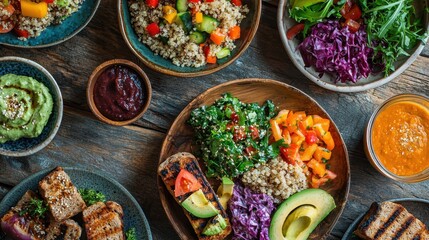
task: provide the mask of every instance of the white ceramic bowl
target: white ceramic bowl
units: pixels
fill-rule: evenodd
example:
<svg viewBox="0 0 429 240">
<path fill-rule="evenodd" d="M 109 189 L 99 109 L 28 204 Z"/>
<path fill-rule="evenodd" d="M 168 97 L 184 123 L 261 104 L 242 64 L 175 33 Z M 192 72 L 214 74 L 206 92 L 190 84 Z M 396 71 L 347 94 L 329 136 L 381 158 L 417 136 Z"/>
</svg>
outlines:
<svg viewBox="0 0 429 240">
<path fill-rule="evenodd" d="M 300 53 L 296 49 L 300 42 L 299 40 L 295 38 L 289 41 L 286 36 L 287 29 L 288 29 L 296 24 L 295 20 L 289 17 L 289 1 L 285 0 L 279 0 L 279 3 L 277 15 L 277 19 L 278 27 L 281 39 L 288 55 L 291 60 L 295 65 L 305 76 L 318 85 L 329 90 L 340 92 L 356 92 L 363 91 L 377 87 L 389 82 L 398 76 L 410 66 L 420 54 L 424 47 L 424 43 L 419 44 L 409 52 L 410 56 L 398 60 L 395 64 L 395 71 L 385 78 L 383 73 L 376 75 L 371 75 L 367 78 L 360 79 L 357 83 L 334 83 L 334 77 L 328 74 L 324 74 L 320 79 L 318 72 L 316 72 L 314 67 L 310 67 L 306 68 Z M 429 0 L 415 0 L 415 8 L 420 14 L 424 14 L 424 23 L 427 32 L 429 29 L 429 14 L 424 10 L 429 4 Z"/>
</svg>

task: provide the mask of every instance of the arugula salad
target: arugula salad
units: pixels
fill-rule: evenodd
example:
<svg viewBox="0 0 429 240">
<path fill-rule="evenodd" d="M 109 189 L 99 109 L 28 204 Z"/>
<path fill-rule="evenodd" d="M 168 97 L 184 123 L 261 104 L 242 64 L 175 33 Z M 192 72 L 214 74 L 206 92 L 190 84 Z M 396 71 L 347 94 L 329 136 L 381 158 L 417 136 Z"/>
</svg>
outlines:
<svg viewBox="0 0 429 240">
<path fill-rule="evenodd" d="M 300 53 L 307 68 L 313 66 L 320 75 L 327 74 L 334 76 L 336 82 L 355 82 L 372 74 L 383 72 L 385 77 L 395 71 L 395 62 L 410 55 L 411 50 L 426 39 L 427 35 L 421 14 L 417 13 L 414 6 L 417 1 L 411 0 L 291 0 L 289 8 L 289 16 L 298 23 L 287 30 L 287 38 L 290 40 L 296 37 L 302 40 L 297 49 Z"/>
</svg>

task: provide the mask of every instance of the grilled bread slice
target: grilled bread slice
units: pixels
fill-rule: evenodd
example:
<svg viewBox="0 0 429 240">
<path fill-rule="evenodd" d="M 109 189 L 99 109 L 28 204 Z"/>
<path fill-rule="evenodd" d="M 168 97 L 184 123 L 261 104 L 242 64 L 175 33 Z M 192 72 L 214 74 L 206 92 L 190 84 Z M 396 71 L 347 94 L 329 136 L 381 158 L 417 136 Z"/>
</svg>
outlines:
<svg viewBox="0 0 429 240">
<path fill-rule="evenodd" d="M 51 213 L 56 222 L 61 222 L 72 217 L 81 212 L 85 209 L 86 205 L 82 198 L 77 189 L 73 184 L 69 177 L 64 171 L 61 167 L 58 167 L 42 179 L 39 183 L 39 191 L 42 197 L 46 202 Z"/>
<path fill-rule="evenodd" d="M 125 240 L 123 228 L 123 212 L 122 208 L 118 203 L 111 201 L 107 201 L 106 203 L 100 202 L 94 204 L 90 206 L 83 211 L 83 216 L 87 237 L 88 240 Z"/>
<path fill-rule="evenodd" d="M 390 202 L 383 202 L 381 203 L 373 203 L 367 213 L 359 224 L 357 229 L 354 233 L 359 237 L 366 240 L 373 240 L 377 239 L 390 240 L 407 240 L 420 239 L 429 240 L 427 230 L 425 225 L 406 210 L 402 205 Z"/>
<path fill-rule="evenodd" d="M 78 225 L 78 223 L 71 219 L 68 219 L 61 223 L 57 222 L 52 222 L 49 226 L 47 230 L 47 235 L 45 240 L 54 240 L 58 239 L 71 240 L 79 240 L 82 232 L 82 228 Z"/>
<path fill-rule="evenodd" d="M 207 180 L 198 163 L 197 159 L 191 153 L 181 152 L 171 156 L 159 165 L 158 170 L 158 174 L 160 175 L 168 190 L 179 204 L 185 200 L 185 199 L 193 193 L 186 194 L 178 197 L 174 197 L 175 181 L 181 169 L 185 169 L 194 175 L 202 186 L 202 190 L 205 196 L 220 212 L 227 223 L 227 227 L 219 234 L 211 236 L 207 236 L 202 233 L 205 227 L 210 220 L 209 218 L 199 218 L 194 216 L 184 209 L 184 211 L 187 217 L 195 231 L 199 239 L 206 240 L 210 240 L 223 239 L 231 233 L 231 227 L 229 219 L 225 211 L 221 205 L 217 196 Z"/>
</svg>

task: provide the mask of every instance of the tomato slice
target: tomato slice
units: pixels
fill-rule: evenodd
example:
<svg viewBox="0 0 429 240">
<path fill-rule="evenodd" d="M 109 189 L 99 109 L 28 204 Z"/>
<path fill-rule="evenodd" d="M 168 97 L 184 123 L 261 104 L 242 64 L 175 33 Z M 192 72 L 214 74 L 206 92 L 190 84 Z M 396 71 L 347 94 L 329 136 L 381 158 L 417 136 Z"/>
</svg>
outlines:
<svg viewBox="0 0 429 240">
<path fill-rule="evenodd" d="M 2 8 L 0 6 L 0 11 L 1 13 L 4 9 L 6 14 L 4 14 L 4 15 L 0 17 L 2 20 L 6 20 L 10 18 L 13 14 L 15 11 L 15 9 L 12 4 L 10 4 Z"/>
<path fill-rule="evenodd" d="M 178 175 L 175 182 L 175 187 L 174 192 L 176 197 L 183 195 L 187 193 L 196 191 L 201 188 L 202 188 L 202 186 L 198 181 L 193 174 L 188 171 L 182 168 Z"/>
<path fill-rule="evenodd" d="M 286 162 L 290 164 L 295 165 L 296 163 L 299 159 L 299 146 L 296 144 L 291 144 L 290 146 L 286 148 L 284 147 L 280 147 L 281 156 Z"/>
<path fill-rule="evenodd" d="M 286 34 L 288 40 L 291 40 L 292 39 L 298 34 L 302 31 L 303 31 L 305 26 L 303 23 L 299 23 L 295 25 L 288 29 L 287 33 Z"/>
<path fill-rule="evenodd" d="M 0 34 L 3 33 L 7 33 L 13 30 L 15 26 L 14 25 L 12 21 L 0 21 Z"/>
<path fill-rule="evenodd" d="M 361 19 L 362 14 L 361 10 L 357 4 L 354 4 L 351 8 L 347 13 L 341 15 L 347 20 L 347 19 L 358 20 L 360 17 Z"/>
<path fill-rule="evenodd" d="M 14 28 L 14 32 L 20 37 L 27 38 L 29 38 L 29 32 L 27 30 L 23 30 L 16 28 Z"/>
</svg>

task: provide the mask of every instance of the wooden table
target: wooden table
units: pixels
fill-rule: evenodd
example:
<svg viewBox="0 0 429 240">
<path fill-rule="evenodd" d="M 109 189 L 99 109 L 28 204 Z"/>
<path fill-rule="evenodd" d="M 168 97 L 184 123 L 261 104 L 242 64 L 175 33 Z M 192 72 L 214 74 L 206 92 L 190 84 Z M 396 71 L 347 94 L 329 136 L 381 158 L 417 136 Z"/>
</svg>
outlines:
<svg viewBox="0 0 429 240">
<path fill-rule="evenodd" d="M 143 66 L 126 46 L 118 29 L 116 0 L 103 0 L 97 13 L 90 24 L 81 32 L 69 41 L 54 47 L 30 50 L 0 46 L 0 56 L 17 56 L 31 59 L 39 63 L 52 73 L 61 88 L 64 100 L 64 116 L 61 127 L 56 137 L 47 148 L 29 157 L 15 158 L 0 156 L 0 200 L 13 187 L 26 177 L 40 170 L 57 166 L 77 166 L 96 169 L 117 180 L 127 188 L 139 202 L 149 221 L 154 239 L 178 239 L 165 214 L 159 199 L 156 181 L 156 172 L 159 152 L 166 132 L 177 115 L 192 99 L 209 88 L 227 81 L 240 78 L 270 78 L 292 85 L 302 90 L 314 98 L 325 108 L 339 128 L 349 151 L 351 170 L 351 187 L 347 205 L 329 239 L 340 239 L 351 222 L 369 206 L 371 202 L 401 197 L 417 197 L 429 199 L 429 181 L 415 184 L 404 184 L 392 181 L 378 173 L 367 161 L 363 149 L 363 132 L 369 118 L 374 109 L 387 98 L 402 93 L 417 93 L 429 95 L 429 46 L 417 59 L 413 65 L 399 77 L 384 86 L 364 92 L 348 94 L 332 92 L 319 87 L 304 77 L 288 58 L 281 43 L 276 24 L 276 7 L 267 3 L 263 4 L 261 23 L 255 38 L 245 53 L 236 61 L 226 68 L 212 75 L 196 78 L 176 78 L 157 73 Z M 124 127 L 114 127 L 97 121 L 87 106 L 85 93 L 87 80 L 93 69 L 102 62 L 115 58 L 128 59 L 140 64 L 149 76 L 153 89 L 152 103 L 146 114 L 135 125 Z"/>
</svg>

